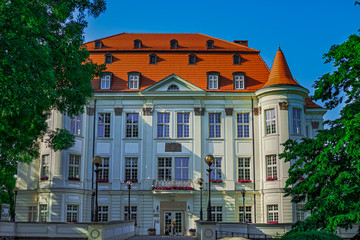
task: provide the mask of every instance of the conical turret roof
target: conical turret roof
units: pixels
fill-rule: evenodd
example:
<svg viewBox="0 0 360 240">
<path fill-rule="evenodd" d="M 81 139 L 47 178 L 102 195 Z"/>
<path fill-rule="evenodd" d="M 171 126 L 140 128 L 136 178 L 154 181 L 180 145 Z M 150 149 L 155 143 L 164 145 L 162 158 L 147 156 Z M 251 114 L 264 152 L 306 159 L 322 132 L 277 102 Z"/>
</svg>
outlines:
<svg viewBox="0 0 360 240">
<path fill-rule="evenodd" d="M 263 88 L 265 87 L 283 84 L 290 85 L 295 85 L 299 86 L 299 85 L 295 79 L 293 78 L 290 70 L 284 55 L 282 51 L 279 46 L 279 49 L 276 54 L 275 57 L 268 80 L 263 86 Z"/>
</svg>

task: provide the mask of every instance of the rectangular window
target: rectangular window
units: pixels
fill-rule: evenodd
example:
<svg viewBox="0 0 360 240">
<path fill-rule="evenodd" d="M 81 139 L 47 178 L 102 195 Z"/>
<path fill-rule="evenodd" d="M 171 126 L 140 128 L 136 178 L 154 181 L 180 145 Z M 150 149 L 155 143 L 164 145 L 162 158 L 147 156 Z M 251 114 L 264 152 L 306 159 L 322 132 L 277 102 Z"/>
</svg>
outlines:
<svg viewBox="0 0 360 240">
<path fill-rule="evenodd" d="M 245 89 L 245 79 L 244 75 L 234 75 L 234 83 L 235 89 Z"/>
<path fill-rule="evenodd" d="M 29 206 L 28 209 L 28 222 L 35 222 L 37 218 L 37 207 L 35 206 Z"/>
<path fill-rule="evenodd" d="M 71 204 L 67 205 L 66 220 L 68 222 L 78 222 L 78 205 L 69 205 Z"/>
<path fill-rule="evenodd" d="M 98 116 L 98 137 L 103 138 L 109 138 L 110 136 L 110 124 L 111 114 L 109 113 L 99 113 Z"/>
<path fill-rule="evenodd" d="M 294 108 L 293 109 L 293 133 L 295 134 L 299 134 L 300 136 L 301 132 L 301 124 L 300 111 L 302 110 Z"/>
<path fill-rule="evenodd" d="M 190 178 L 188 178 L 189 168 L 189 158 L 184 158 L 176 157 L 175 160 L 175 180 L 186 181 Z"/>
<path fill-rule="evenodd" d="M 41 172 L 40 177 L 44 179 L 42 180 L 46 180 L 48 179 L 49 175 L 49 157 L 50 159 L 49 155 L 42 155 L 41 168 Z M 45 179 L 46 177 L 47 179 Z"/>
<path fill-rule="evenodd" d="M 267 181 L 277 180 L 277 160 L 276 155 L 268 155 L 267 157 L 266 155 L 267 171 Z"/>
<path fill-rule="evenodd" d="M 108 220 L 108 206 L 98 206 L 98 220 L 101 222 L 107 222 Z"/>
<path fill-rule="evenodd" d="M 237 137 L 240 138 L 247 138 L 250 136 L 249 129 L 249 113 L 238 113 L 237 116 Z"/>
<path fill-rule="evenodd" d="M 70 128 L 70 132 L 74 135 L 78 135 L 77 136 L 81 135 L 81 118 L 82 117 L 78 116 L 73 115 L 71 118 Z"/>
<path fill-rule="evenodd" d="M 107 74 L 109 75 L 105 75 L 101 76 L 100 83 L 101 81 L 100 88 L 101 89 L 110 89 L 111 77 L 111 75 Z"/>
<path fill-rule="evenodd" d="M 305 220 L 305 216 L 304 205 L 302 204 L 296 204 L 296 217 L 297 221 L 303 221 Z"/>
<path fill-rule="evenodd" d="M 161 180 L 171 180 L 172 162 L 172 158 L 158 158 L 158 179 Z"/>
<path fill-rule="evenodd" d="M 80 155 L 71 155 L 73 154 L 69 155 L 69 166 L 68 171 L 69 169 L 69 174 L 68 179 L 71 180 L 80 180 L 79 176 L 80 160 Z"/>
<path fill-rule="evenodd" d="M 157 124 L 157 137 L 162 138 L 167 138 L 169 137 L 170 127 L 169 123 L 170 119 L 170 113 L 158 113 Z"/>
<path fill-rule="evenodd" d="M 42 222 L 47 222 L 48 218 L 48 211 L 47 204 L 40 204 L 40 217 L 39 221 Z"/>
<path fill-rule="evenodd" d="M 109 180 L 109 159 L 108 157 L 104 157 L 103 159 L 102 157 L 102 163 L 99 167 L 99 175 L 98 173 L 99 178 L 98 181 L 101 182 L 108 182 Z"/>
<path fill-rule="evenodd" d="M 131 220 L 134 220 L 135 222 L 135 227 L 137 224 L 137 206 L 130 206 L 130 212 Z M 124 220 L 127 220 L 128 218 L 128 206 L 125 206 L 124 209 Z"/>
<path fill-rule="evenodd" d="M 245 222 L 248 223 L 252 223 L 252 212 L 251 214 L 252 207 L 250 206 L 245 206 Z M 239 206 L 239 222 L 244 222 L 244 208 L 243 206 Z"/>
<path fill-rule="evenodd" d="M 130 180 L 133 182 L 137 182 L 138 178 L 138 174 L 137 176 L 138 170 L 138 158 L 134 157 L 127 157 L 129 158 L 125 158 L 125 181 Z"/>
<path fill-rule="evenodd" d="M 208 75 L 208 89 L 218 89 L 218 75 Z"/>
<path fill-rule="evenodd" d="M 250 180 L 250 158 L 238 158 L 238 182 L 246 182 L 242 180 Z"/>
<path fill-rule="evenodd" d="M 267 206 L 268 208 L 268 223 L 278 223 L 278 205 L 269 205 Z"/>
<path fill-rule="evenodd" d="M 268 109 L 270 110 L 265 110 L 266 122 L 266 134 L 272 134 L 276 133 L 276 122 L 275 109 Z"/>
<path fill-rule="evenodd" d="M 139 136 L 138 126 L 139 120 L 138 113 L 129 113 L 127 114 L 126 123 L 126 137 L 129 138 L 138 138 Z"/>
<path fill-rule="evenodd" d="M 221 158 L 216 158 L 215 157 L 214 162 L 210 167 L 212 170 L 210 176 L 210 180 L 213 181 L 220 181 L 222 180 L 221 173 Z"/>
<path fill-rule="evenodd" d="M 212 138 L 220 138 L 221 136 L 221 113 L 209 113 L 209 137 Z"/>
<path fill-rule="evenodd" d="M 129 89 L 139 89 L 139 75 L 129 75 Z"/>
<path fill-rule="evenodd" d="M 222 221 L 222 206 L 212 206 L 211 209 L 211 221 L 220 222 Z"/>
<path fill-rule="evenodd" d="M 188 138 L 189 136 L 189 125 L 190 127 L 189 120 L 189 113 L 177 113 L 177 137 L 180 138 Z"/>
</svg>

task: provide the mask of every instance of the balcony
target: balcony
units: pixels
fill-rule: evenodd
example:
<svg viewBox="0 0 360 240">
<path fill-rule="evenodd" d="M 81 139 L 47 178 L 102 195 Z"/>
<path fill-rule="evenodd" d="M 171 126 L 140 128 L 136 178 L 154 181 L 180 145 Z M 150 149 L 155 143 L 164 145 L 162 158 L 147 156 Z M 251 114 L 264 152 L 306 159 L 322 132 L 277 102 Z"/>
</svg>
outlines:
<svg viewBox="0 0 360 240">
<path fill-rule="evenodd" d="M 189 191 L 194 190 L 192 180 L 153 180 L 153 184 L 152 189 L 156 191 Z"/>
</svg>

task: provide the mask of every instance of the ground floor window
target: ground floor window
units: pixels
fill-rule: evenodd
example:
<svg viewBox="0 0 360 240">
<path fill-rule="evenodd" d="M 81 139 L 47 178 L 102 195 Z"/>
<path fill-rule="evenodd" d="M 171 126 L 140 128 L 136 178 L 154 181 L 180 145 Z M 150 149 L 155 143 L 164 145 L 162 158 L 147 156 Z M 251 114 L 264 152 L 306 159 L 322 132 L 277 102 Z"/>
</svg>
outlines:
<svg viewBox="0 0 360 240">
<path fill-rule="evenodd" d="M 100 222 L 104 222 L 108 221 L 108 206 L 99 206 L 98 209 L 98 219 Z"/>
<path fill-rule="evenodd" d="M 37 207 L 35 206 L 29 206 L 28 209 L 28 222 L 35 222 L 37 218 Z"/>
<path fill-rule="evenodd" d="M 42 222 L 47 222 L 48 218 L 48 208 L 47 204 L 40 204 L 40 217 L 39 221 Z"/>
<path fill-rule="evenodd" d="M 78 209 L 79 209 L 78 205 L 69 205 L 71 204 L 67 205 L 66 220 L 68 222 L 78 222 Z"/>
<path fill-rule="evenodd" d="M 134 220 L 135 222 L 135 226 L 137 223 L 137 206 L 131 206 L 130 208 L 130 212 L 131 220 Z M 128 218 L 128 212 L 129 214 L 128 209 L 129 209 L 128 206 L 125 206 L 124 211 L 124 220 L 127 220 Z"/>
<path fill-rule="evenodd" d="M 212 206 L 211 209 L 211 221 L 220 222 L 222 221 L 222 206 Z"/>
<path fill-rule="evenodd" d="M 268 223 L 278 223 L 278 205 L 269 205 L 267 206 L 268 214 Z"/>
<path fill-rule="evenodd" d="M 296 204 L 296 215 L 297 221 L 304 221 L 305 219 L 305 217 L 304 204 Z"/>
<path fill-rule="evenodd" d="M 248 223 L 252 223 L 252 207 L 250 206 L 245 206 L 245 222 Z M 239 206 L 239 222 L 244 222 L 244 208 L 243 206 Z"/>
</svg>

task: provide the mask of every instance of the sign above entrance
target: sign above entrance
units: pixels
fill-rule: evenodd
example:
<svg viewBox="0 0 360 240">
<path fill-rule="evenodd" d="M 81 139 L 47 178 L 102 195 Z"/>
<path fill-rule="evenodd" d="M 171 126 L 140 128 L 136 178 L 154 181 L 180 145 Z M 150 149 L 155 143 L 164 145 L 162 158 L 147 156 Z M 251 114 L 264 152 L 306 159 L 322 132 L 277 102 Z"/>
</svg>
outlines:
<svg viewBox="0 0 360 240">
<path fill-rule="evenodd" d="M 165 152 L 180 152 L 182 151 L 182 147 L 180 143 L 165 143 Z"/>
</svg>

